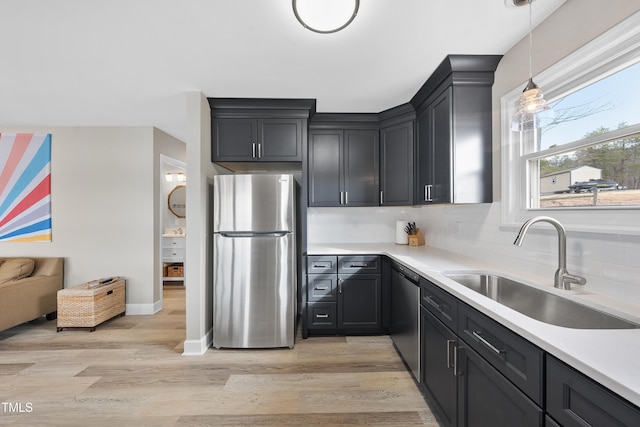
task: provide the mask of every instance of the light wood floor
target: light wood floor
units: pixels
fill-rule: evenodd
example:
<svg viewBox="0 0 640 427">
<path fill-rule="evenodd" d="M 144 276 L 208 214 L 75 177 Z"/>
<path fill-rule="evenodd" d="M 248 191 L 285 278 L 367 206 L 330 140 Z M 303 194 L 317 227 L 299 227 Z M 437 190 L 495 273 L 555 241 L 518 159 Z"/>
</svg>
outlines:
<svg viewBox="0 0 640 427">
<path fill-rule="evenodd" d="M 315 337 L 304 340 L 298 337 L 294 349 L 248 350 L 209 350 L 204 356 L 181 356 L 185 330 L 184 288 L 168 285 L 164 291 L 164 310 L 153 316 L 126 316 L 114 319 L 100 326 L 92 333 L 84 329 L 64 330 L 56 334 L 56 322 L 40 319 L 0 333 L 0 425 L 43 426 L 244 426 L 438 426 L 426 403 L 395 350 L 388 336 L 374 337 Z"/>
</svg>

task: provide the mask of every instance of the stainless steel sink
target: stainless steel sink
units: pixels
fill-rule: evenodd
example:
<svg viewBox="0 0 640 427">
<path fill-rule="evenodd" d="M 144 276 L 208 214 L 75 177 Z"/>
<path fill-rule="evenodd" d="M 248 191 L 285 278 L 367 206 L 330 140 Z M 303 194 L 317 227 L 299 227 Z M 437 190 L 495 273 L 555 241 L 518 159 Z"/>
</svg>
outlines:
<svg viewBox="0 0 640 427">
<path fill-rule="evenodd" d="M 640 327 L 636 324 L 564 298 L 498 275 L 472 272 L 464 273 L 446 274 L 447 277 L 477 292 L 527 316 L 545 323 L 569 328 L 584 329 L 631 329 Z"/>
</svg>

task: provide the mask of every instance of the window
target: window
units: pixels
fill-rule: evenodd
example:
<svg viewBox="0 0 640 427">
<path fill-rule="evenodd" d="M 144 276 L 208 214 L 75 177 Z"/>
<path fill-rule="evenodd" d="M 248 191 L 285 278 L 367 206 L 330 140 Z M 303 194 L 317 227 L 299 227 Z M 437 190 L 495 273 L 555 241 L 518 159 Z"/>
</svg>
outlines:
<svg viewBox="0 0 640 427">
<path fill-rule="evenodd" d="M 543 88 L 556 116 L 540 128 L 523 133 L 511 132 L 508 128 L 521 88 L 516 88 L 502 98 L 503 183 L 503 223 L 518 223 L 534 214 L 550 214 L 569 223 L 579 224 L 586 230 L 596 228 L 617 229 L 640 228 L 640 135 L 640 14 L 636 14 L 608 32 L 535 77 L 536 82 Z"/>
<path fill-rule="evenodd" d="M 556 116 L 541 128 L 532 155 L 525 156 L 530 177 L 529 208 L 547 208 L 633 206 L 640 207 L 640 134 L 637 130 L 640 120 L 640 61 L 594 82 L 551 103 Z"/>
</svg>

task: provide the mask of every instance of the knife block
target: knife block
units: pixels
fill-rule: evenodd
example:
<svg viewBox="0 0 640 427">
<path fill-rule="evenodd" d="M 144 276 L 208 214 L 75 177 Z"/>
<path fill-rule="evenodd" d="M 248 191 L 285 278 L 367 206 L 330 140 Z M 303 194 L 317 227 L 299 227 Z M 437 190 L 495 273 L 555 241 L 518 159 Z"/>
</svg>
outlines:
<svg viewBox="0 0 640 427">
<path fill-rule="evenodd" d="M 408 235 L 408 245 L 411 246 L 420 246 L 425 245 L 425 242 L 423 234 L 420 228 L 416 228 L 416 233 L 412 235 Z"/>
</svg>

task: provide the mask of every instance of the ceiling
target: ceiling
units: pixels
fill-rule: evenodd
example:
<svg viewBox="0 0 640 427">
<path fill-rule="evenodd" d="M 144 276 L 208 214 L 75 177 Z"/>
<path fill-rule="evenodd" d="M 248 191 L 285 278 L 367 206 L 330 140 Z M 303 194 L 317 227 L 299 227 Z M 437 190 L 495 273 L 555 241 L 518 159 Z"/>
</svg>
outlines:
<svg viewBox="0 0 640 427">
<path fill-rule="evenodd" d="M 504 0 L 361 0 L 359 15 L 349 27 L 335 34 L 317 34 L 304 29 L 294 17 L 290 0 L 123 0 L 97 1 L 74 0 L 2 0 L 0 6 L 0 126 L 154 126 L 182 140 L 186 140 L 186 91 L 198 91 L 210 97 L 314 98 L 319 112 L 378 112 L 409 101 L 446 54 L 503 54 L 527 34 L 529 22 L 528 7 L 507 7 Z M 538 0 L 533 5 L 533 25 L 540 23 L 566 0 Z"/>
</svg>

